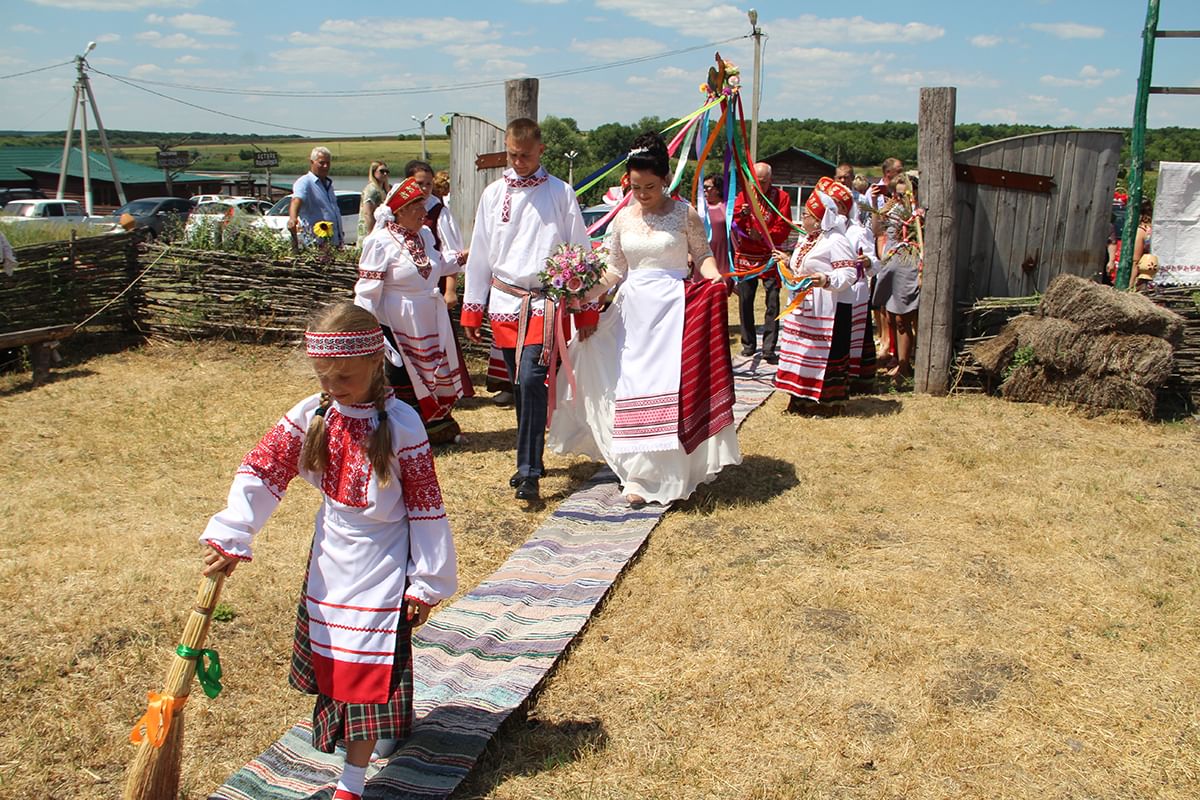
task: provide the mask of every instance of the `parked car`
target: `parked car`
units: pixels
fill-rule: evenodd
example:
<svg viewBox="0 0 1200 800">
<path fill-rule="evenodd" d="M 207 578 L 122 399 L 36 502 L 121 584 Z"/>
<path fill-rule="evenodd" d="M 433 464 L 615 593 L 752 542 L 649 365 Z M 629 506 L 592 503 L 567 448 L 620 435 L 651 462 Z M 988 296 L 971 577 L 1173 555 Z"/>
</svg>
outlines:
<svg viewBox="0 0 1200 800">
<path fill-rule="evenodd" d="M 45 194 L 39 188 L 15 187 L 13 188 L 0 188 L 0 208 L 2 208 L 8 203 L 16 200 L 35 199 L 40 199 L 45 198 Z"/>
<path fill-rule="evenodd" d="M 228 196 L 217 194 L 201 194 L 199 195 L 195 195 L 189 198 L 193 203 L 196 206 L 207 203 L 230 199 Z"/>
<path fill-rule="evenodd" d="M 358 217 L 361 198 L 360 193 L 352 191 L 335 191 L 341 217 L 345 245 L 353 245 L 357 243 L 357 235 Z M 279 232 L 282 237 L 290 241 L 290 233 L 287 229 L 287 225 L 292 195 L 287 195 L 275 203 L 261 221 L 253 223 Z"/>
<path fill-rule="evenodd" d="M 185 236 L 190 237 L 204 225 L 212 225 L 223 222 L 227 225 L 248 225 L 260 218 L 272 208 L 271 203 L 253 198 L 237 197 L 203 203 L 195 207 L 188 219 L 185 229 Z"/>
<path fill-rule="evenodd" d="M 88 218 L 83 208 L 78 202 L 71 200 L 43 199 L 12 200 L 0 212 L 0 219 L 8 224 L 20 223 L 59 222 L 81 223 L 87 222 Z"/>
<path fill-rule="evenodd" d="M 165 227 L 172 226 L 177 230 L 186 222 L 195 205 L 189 200 L 175 197 L 151 197 L 131 201 L 115 210 L 109 218 L 115 226 L 120 227 L 120 219 L 127 214 L 134 218 L 134 230 L 144 231 L 151 238 L 161 236 Z"/>
<path fill-rule="evenodd" d="M 582 214 L 585 227 L 589 228 L 612 211 L 613 206 L 605 204 L 597 204 L 586 208 L 582 210 Z M 605 236 L 611 220 L 592 234 L 593 237 Z"/>
</svg>

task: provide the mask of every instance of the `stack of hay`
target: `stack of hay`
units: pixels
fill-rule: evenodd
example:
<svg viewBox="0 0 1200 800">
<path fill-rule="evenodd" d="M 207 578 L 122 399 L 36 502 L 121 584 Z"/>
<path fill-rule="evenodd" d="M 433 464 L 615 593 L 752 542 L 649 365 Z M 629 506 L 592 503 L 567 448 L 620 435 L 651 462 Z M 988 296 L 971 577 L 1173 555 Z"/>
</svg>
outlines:
<svg viewBox="0 0 1200 800">
<path fill-rule="evenodd" d="M 1183 318 L 1135 293 L 1121 292 L 1079 277 L 1063 275 L 1051 282 L 1035 313 L 1014 317 L 999 335 L 972 348 L 972 355 L 988 373 L 1005 377 L 1000 388 L 1001 395 L 1014 401 L 1073 405 L 1092 412 L 1112 410 L 1131 411 L 1146 419 L 1154 416 L 1156 391 L 1172 373 L 1174 350 L 1183 332 Z"/>
</svg>

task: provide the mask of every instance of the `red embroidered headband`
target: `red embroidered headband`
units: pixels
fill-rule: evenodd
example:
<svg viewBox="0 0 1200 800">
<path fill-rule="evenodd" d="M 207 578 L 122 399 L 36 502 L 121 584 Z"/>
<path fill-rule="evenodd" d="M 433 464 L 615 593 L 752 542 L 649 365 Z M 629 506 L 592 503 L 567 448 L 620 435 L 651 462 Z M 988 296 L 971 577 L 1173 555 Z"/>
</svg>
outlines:
<svg viewBox="0 0 1200 800">
<path fill-rule="evenodd" d="M 314 358 L 336 358 L 366 356 L 382 352 L 384 348 L 384 337 L 380 327 L 369 330 L 353 332 L 305 332 L 306 356 Z"/>
<path fill-rule="evenodd" d="M 386 206 L 394 213 L 410 203 L 423 198 L 424 194 L 414 177 L 409 177 L 394 188 L 386 200 Z"/>
<path fill-rule="evenodd" d="M 853 197 L 850 191 L 844 185 L 829 177 L 822 177 L 816 184 L 814 193 L 819 192 L 828 195 L 836 203 L 838 212 L 847 216 L 853 204 Z M 813 214 L 819 218 L 821 214 Z"/>
</svg>

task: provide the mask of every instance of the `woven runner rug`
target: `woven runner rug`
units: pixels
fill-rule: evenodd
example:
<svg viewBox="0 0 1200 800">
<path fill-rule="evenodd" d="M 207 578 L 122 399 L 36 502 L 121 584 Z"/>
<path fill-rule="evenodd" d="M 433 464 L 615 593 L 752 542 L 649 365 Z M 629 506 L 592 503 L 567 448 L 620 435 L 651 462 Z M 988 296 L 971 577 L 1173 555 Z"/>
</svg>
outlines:
<svg viewBox="0 0 1200 800">
<path fill-rule="evenodd" d="M 633 511 L 624 500 L 612 472 L 603 466 L 582 487 L 565 500 L 495 573 L 430 619 L 413 638 L 415 720 L 413 732 L 391 758 L 371 765 L 364 800 L 448 797 L 469 772 L 503 721 L 540 687 L 668 508 L 652 505 Z M 258 757 L 239 770 L 211 795 L 211 800 L 326 800 L 331 797 L 344 760 L 341 751 L 328 755 L 312 749 L 310 722 L 296 724 Z M 734 358 L 737 426 L 771 394 L 774 367 L 752 359 Z"/>
</svg>

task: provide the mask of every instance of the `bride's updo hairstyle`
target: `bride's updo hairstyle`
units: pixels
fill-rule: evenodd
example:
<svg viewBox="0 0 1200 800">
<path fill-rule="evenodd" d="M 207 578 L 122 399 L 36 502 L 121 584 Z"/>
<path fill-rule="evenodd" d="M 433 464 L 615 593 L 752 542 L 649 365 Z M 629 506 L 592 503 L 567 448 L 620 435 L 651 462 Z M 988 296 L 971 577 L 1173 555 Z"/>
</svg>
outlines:
<svg viewBox="0 0 1200 800">
<path fill-rule="evenodd" d="M 665 181 L 669 175 L 670 165 L 666 142 L 657 132 L 647 132 L 640 135 L 635 139 L 629 152 L 626 164 L 626 172 L 633 170 L 649 171 Z"/>
</svg>

